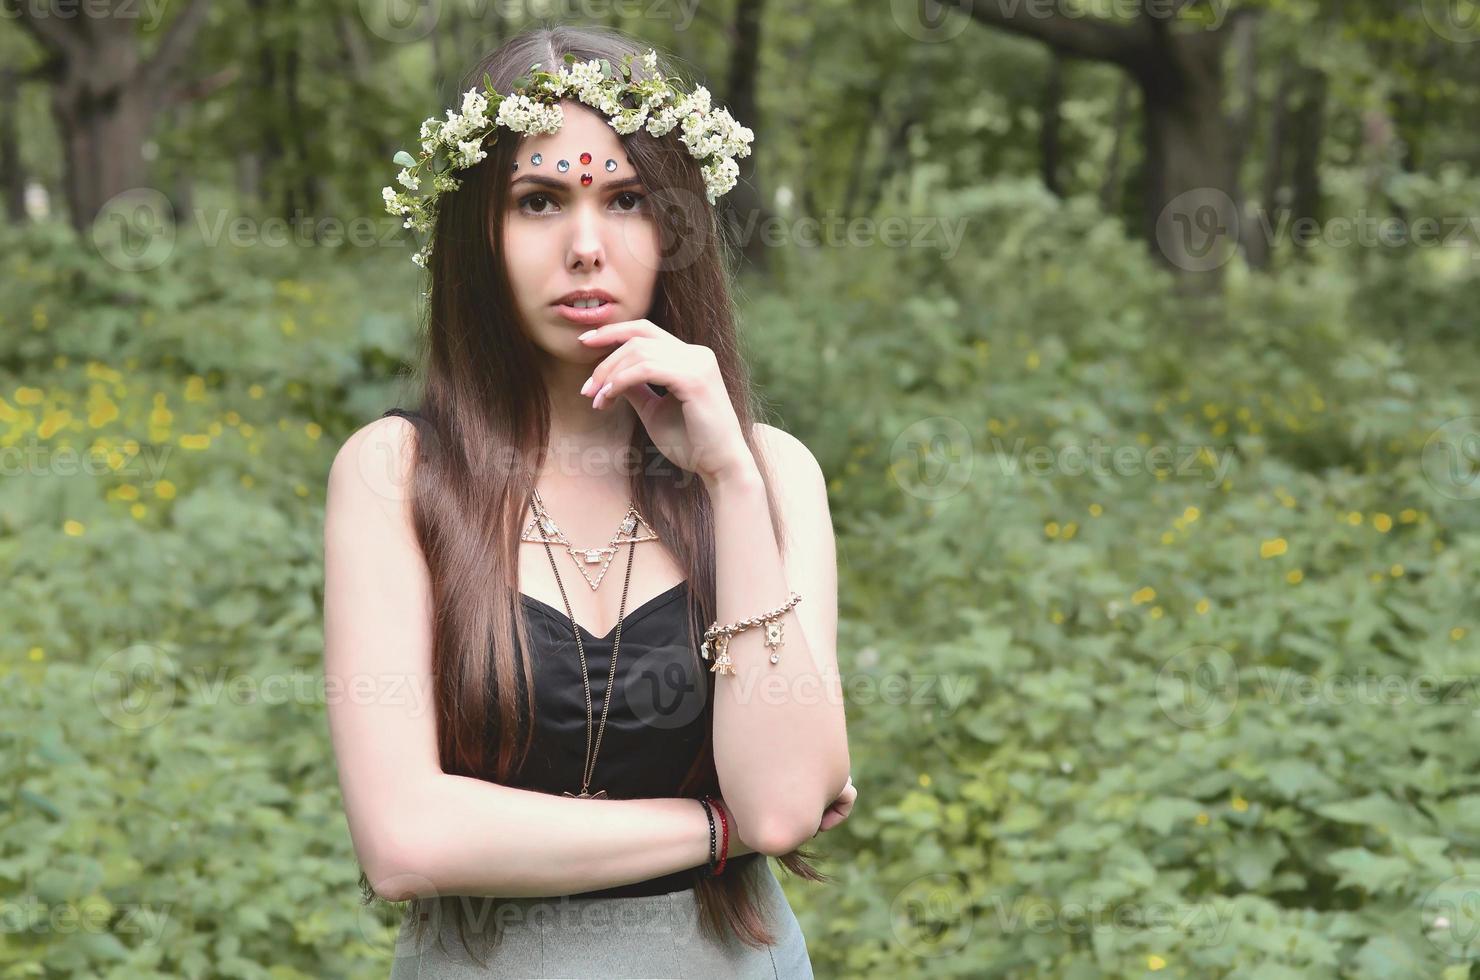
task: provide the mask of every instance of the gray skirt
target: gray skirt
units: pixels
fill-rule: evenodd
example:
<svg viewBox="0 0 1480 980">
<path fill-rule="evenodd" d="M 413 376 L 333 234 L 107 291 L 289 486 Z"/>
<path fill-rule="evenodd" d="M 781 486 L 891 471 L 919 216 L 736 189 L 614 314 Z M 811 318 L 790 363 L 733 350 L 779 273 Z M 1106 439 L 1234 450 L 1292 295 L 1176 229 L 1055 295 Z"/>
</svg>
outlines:
<svg viewBox="0 0 1480 980">
<path fill-rule="evenodd" d="M 538 978 L 735 978 L 743 980 L 811 980 L 813 973 L 801 927 L 766 858 L 751 861 L 749 872 L 756 876 L 761 909 L 777 941 L 769 947 L 751 947 L 732 937 L 718 944 L 701 930 L 698 901 L 693 887 L 656 896 L 600 898 L 448 898 L 443 904 L 411 902 L 397 935 L 391 980 L 444 980 L 499 977 Z M 448 901 L 462 902 L 464 929 L 477 958 L 461 943 L 454 915 L 437 911 Z M 418 905 L 427 923 L 417 930 Z"/>
</svg>

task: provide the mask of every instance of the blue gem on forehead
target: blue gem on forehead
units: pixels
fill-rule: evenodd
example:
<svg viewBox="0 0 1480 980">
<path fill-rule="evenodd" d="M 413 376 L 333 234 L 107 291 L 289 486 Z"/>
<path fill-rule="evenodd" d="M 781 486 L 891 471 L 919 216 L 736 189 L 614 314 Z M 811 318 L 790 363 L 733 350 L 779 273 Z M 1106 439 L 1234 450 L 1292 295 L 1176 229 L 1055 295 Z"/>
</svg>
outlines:
<svg viewBox="0 0 1480 980">
<path fill-rule="evenodd" d="M 570 166 L 569 161 L 562 159 L 558 161 L 556 166 L 558 171 L 563 173 L 568 171 Z"/>
<path fill-rule="evenodd" d="M 614 159 L 607 159 L 605 163 L 605 168 L 608 172 L 615 171 L 618 165 Z"/>
<path fill-rule="evenodd" d="M 542 160 L 542 155 L 539 153 L 534 153 L 530 159 L 530 164 L 537 166 L 541 164 Z"/>
</svg>

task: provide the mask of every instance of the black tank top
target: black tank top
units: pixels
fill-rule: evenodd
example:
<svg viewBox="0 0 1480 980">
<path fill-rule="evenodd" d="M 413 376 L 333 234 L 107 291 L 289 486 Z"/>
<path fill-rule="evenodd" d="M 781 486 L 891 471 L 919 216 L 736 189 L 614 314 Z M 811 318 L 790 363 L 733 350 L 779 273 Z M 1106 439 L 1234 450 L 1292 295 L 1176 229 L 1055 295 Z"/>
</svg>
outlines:
<svg viewBox="0 0 1480 980">
<path fill-rule="evenodd" d="M 614 693 L 603 731 L 600 722 L 616 630 L 599 637 L 580 625 L 591 693 L 592 732 L 603 732 L 591 782 L 591 791 L 605 790 L 609 799 L 669 798 L 679 796 L 681 784 L 698 757 L 712 723 L 712 676 L 697 655 L 698 623 L 691 620 L 686 579 L 647 599 L 630 594 L 622 622 Z M 580 658 L 567 612 L 521 592 L 519 596 L 532 646 L 535 711 L 533 738 L 527 757 L 507 785 L 553 794 L 580 791 L 586 754 L 586 701 L 580 674 Z M 580 893 L 577 897 L 651 896 L 691 887 L 708 866 L 704 864 L 649 880 Z M 522 676 L 523 651 L 515 638 L 516 676 Z M 394 408 L 383 414 L 410 417 L 413 413 Z"/>
</svg>

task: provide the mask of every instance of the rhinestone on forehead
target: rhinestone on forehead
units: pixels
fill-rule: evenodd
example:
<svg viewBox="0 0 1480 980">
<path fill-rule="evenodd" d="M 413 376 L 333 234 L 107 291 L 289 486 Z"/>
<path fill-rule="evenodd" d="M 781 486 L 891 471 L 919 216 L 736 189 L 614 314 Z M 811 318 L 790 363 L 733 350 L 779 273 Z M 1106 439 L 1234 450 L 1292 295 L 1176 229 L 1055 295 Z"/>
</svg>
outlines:
<svg viewBox="0 0 1480 980">
<path fill-rule="evenodd" d="M 607 159 L 605 163 L 605 169 L 609 172 L 615 171 L 617 168 L 617 162 L 613 159 Z"/>
<path fill-rule="evenodd" d="M 568 171 L 570 166 L 569 161 L 562 159 L 557 162 L 556 167 L 558 171 L 563 173 Z"/>
<path fill-rule="evenodd" d="M 529 162 L 536 167 L 542 163 L 542 154 L 536 152 L 531 157 Z"/>
</svg>

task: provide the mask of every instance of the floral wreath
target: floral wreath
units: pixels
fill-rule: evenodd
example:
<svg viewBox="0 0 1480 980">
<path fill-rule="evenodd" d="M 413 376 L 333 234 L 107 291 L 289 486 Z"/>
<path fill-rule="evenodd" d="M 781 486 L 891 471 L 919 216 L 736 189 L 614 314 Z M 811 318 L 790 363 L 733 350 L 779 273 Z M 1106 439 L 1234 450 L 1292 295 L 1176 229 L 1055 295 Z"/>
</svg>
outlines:
<svg viewBox="0 0 1480 980">
<path fill-rule="evenodd" d="M 659 74 L 656 50 L 642 55 L 643 80 L 632 78 L 630 53 L 617 69 L 605 58 L 580 62 L 568 52 L 558 72 L 540 71 L 538 61 L 514 83 L 514 91 L 506 96 L 495 91 L 488 73 L 484 73 L 482 93 L 476 87 L 463 94 L 461 114 L 449 108 L 445 121 L 434 116 L 424 121 L 420 128 L 421 154 L 416 158 L 405 150 L 397 151 L 392 161 L 403 166 L 396 179 L 409 191 L 419 190 L 423 176 L 430 177 L 430 191 L 416 196 L 387 185 L 382 192 L 388 214 L 406 216 L 402 227 L 425 233 L 432 230 L 438 195 L 460 187 L 452 171 L 473 166 L 488 155 L 482 147 L 486 138 L 495 141 L 498 125 L 521 134 L 555 133 L 563 124 L 562 98 L 573 97 L 607 115 L 609 123 L 618 134 L 628 135 L 643 127 L 656 138 L 681 125 L 680 138 L 690 155 L 700 162 L 709 204 L 734 186 L 739 169 L 733 157 L 749 155 L 754 132 L 738 123 L 723 107 L 711 107 L 709 90 L 700 85 L 687 95 L 678 86 L 679 80 Z M 424 269 L 431 249 L 430 240 L 411 259 Z"/>
</svg>

